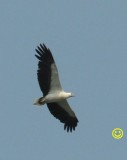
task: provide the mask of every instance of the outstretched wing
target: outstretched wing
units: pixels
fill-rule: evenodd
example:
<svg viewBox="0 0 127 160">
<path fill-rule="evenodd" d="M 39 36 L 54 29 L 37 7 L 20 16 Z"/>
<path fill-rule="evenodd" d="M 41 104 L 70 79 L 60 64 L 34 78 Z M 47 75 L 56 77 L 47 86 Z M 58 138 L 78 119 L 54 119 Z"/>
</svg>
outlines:
<svg viewBox="0 0 127 160">
<path fill-rule="evenodd" d="M 51 49 L 49 49 L 43 44 L 44 45 L 40 44 L 41 45 L 36 48 L 38 49 L 35 49 L 37 53 L 37 55 L 34 55 L 39 59 L 38 68 L 38 73 L 37 71 L 38 80 L 40 88 L 43 93 L 44 96 L 48 94 L 48 92 L 52 92 L 52 91 L 54 92 L 56 90 L 62 90 L 62 89 L 59 79 L 58 72 L 54 59 L 50 50 Z"/>
<path fill-rule="evenodd" d="M 47 104 L 48 108 L 52 115 L 58 119 L 63 123 L 64 123 L 64 129 L 67 130 L 68 133 L 70 131 L 71 133 L 73 129 L 74 131 L 76 126 L 77 126 L 78 120 L 75 114 L 71 108 L 70 107 L 67 101 L 68 100 L 64 100 L 59 102 L 49 103 Z"/>
</svg>

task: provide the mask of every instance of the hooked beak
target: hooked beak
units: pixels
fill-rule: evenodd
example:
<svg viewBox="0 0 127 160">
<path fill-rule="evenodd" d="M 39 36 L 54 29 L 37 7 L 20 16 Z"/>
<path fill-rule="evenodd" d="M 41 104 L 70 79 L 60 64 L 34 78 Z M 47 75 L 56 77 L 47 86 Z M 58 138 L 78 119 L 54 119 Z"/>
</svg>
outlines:
<svg viewBox="0 0 127 160">
<path fill-rule="evenodd" d="M 75 94 L 71 93 L 71 97 L 75 97 Z"/>
</svg>

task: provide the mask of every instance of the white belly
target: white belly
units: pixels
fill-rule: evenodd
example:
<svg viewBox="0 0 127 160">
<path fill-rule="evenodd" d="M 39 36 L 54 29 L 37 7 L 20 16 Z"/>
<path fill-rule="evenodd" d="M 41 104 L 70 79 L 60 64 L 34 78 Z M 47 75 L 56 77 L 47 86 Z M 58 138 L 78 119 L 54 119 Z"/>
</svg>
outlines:
<svg viewBox="0 0 127 160">
<path fill-rule="evenodd" d="M 48 103 L 61 101 L 70 97 L 68 94 L 68 93 L 61 91 L 63 92 L 54 93 L 56 94 L 52 93 L 54 94 L 50 93 L 45 97 L 45 102 Z"/>
</svg>

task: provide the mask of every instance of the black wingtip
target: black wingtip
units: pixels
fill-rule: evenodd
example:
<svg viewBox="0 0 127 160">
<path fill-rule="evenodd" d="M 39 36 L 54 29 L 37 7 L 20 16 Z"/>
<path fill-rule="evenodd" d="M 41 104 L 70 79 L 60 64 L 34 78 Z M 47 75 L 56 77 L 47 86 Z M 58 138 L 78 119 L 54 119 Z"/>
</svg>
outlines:
<svg viewBox="0 0 127 160">
<path fill-rule="evenodd" d="M 38 46 L 37 47 L 35 50 L 37 52 L 37 56 L 35 53 L 36 58 L 40 60 L 42 60 L 42 57 L 46 50 L 47 51 L 48 50 L 45 44 L 43 42 L 43 46 L 40 42 L 40 45 Z"/>
<path fill-rule="evenodd" d="M 39 44 L 35 50 L 37 54 L 35 54 L 36 58 L 40 60 L 41 61 L 45 61 L 46 64 L 48 62 L 50 64 L 54 62 L 54 59 L 51 52 L 49 48 L 48 49 L 44 43 L 42 45 L 40 42 L 40 46 Z"/>
<path fill-rule="evenodd" d="M 43 42 L 43 46 L 40 42 L 41 49 L 42 48 L 48 49 L 44 43 Z"/>
<path fill-rule="evenodd" d="M 77 128 L 78 119 L 76 119 L 75 122 L 71 123 L 65 123 L 64 126 L 64 130 L 68 130 L 66 131 L 69 132 L 75 131 L 76 126 Z"/>
</svg>

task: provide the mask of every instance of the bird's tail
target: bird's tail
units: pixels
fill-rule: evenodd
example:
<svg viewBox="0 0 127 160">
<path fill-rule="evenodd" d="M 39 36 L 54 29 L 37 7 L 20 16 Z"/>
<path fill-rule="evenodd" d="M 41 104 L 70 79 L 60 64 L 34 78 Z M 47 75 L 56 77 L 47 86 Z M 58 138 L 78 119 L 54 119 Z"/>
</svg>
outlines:
<svg viewBox="0 0 127 160">
<path fill-rule="evenodd" d="M 45 103 L 45 98 L 43 97 L 39 97 L 41 98 L 36 99 L 34 103 L 34 105 L 38 105 L 38 106 L 46 104 Z"/>
</svg>

